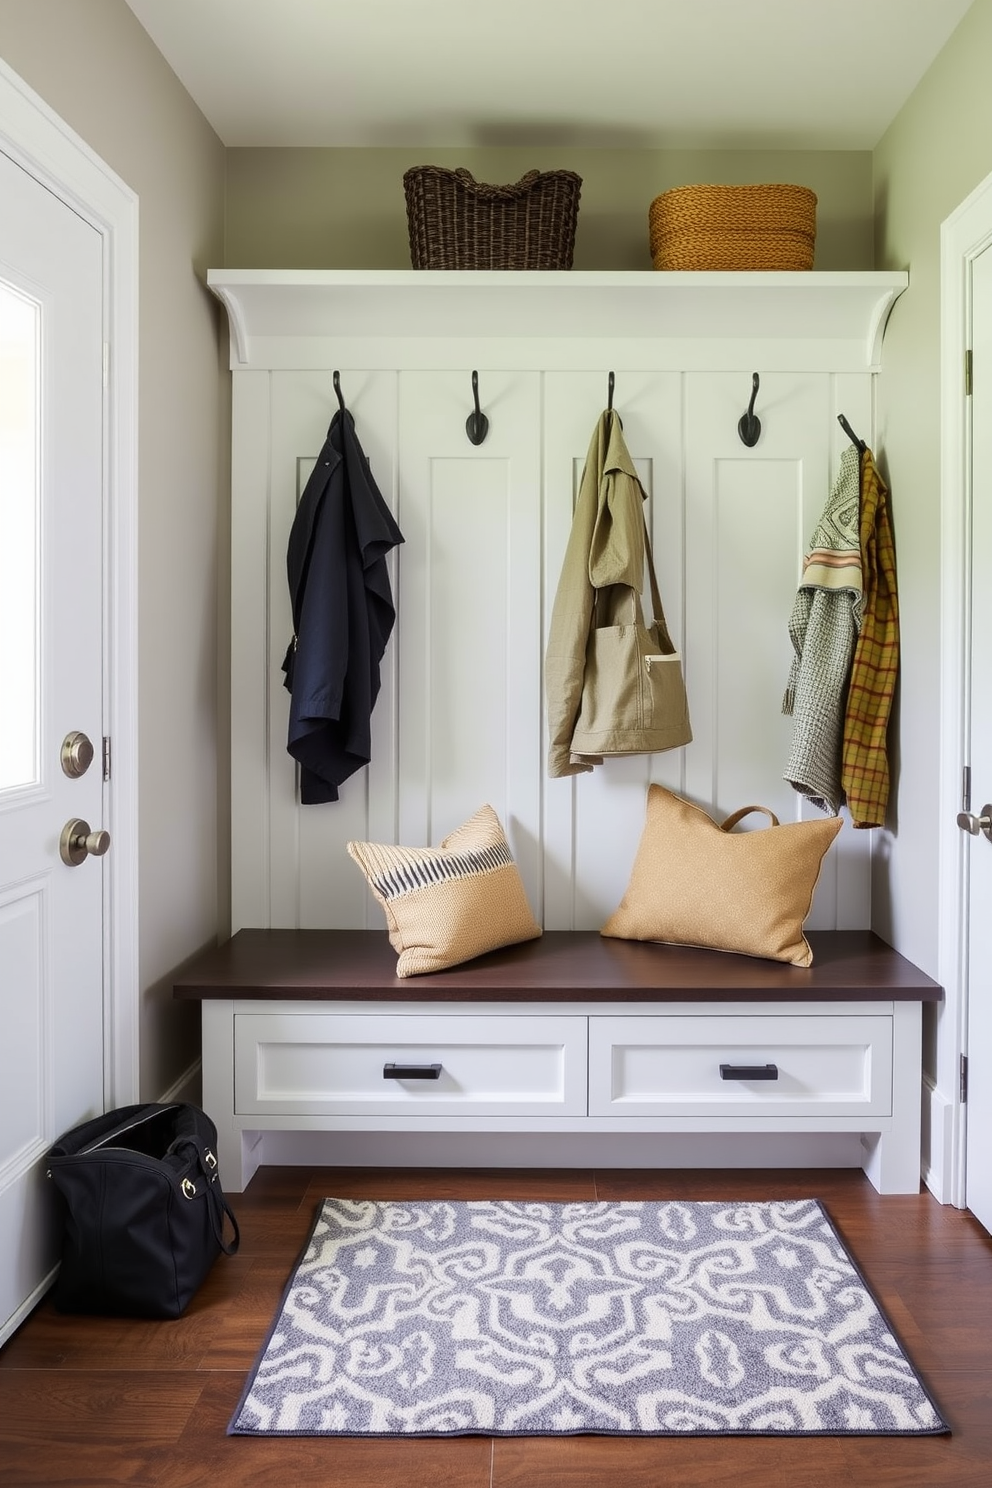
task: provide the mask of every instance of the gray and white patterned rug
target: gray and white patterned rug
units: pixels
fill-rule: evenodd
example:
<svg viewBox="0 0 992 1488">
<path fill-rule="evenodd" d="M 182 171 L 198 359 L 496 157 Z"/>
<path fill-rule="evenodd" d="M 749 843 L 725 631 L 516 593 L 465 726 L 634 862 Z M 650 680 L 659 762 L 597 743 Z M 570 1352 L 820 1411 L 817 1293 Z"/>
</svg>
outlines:
<svg viewBox="0 0 992 1488">
<path fill-rule="evenodd" d="M 390 1436 L 616 1434 L 931 1434 L 948 1430 L 818 1201 L 534 1203 L 530 1202 L 362 1201 L 326 1199 L 234 1416 L 228 1434 Z"/>
</svg>

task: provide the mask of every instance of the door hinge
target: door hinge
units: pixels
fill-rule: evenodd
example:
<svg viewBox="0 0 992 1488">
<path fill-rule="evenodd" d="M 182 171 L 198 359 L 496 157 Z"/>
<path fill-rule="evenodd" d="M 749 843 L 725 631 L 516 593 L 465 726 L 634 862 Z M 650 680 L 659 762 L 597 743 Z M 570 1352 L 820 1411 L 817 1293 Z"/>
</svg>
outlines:
<svg viewBox="0 0 992 1488">
<path fill-rule="evenodd" d="M 960 1101 L 962 1104 L 967 1103 L 968 1097 L 968 1056 L 963 1054 L 960 1057 Z"/>
<path fill-rule="evenodd" d="M 103 779 L 105 782 L 111 780 L 112 766 L 112 745 L 110 736 L 104 736 L 102 740 L 102 759 Z"/>
<path fill-rule="evenodd" d="M 971 396 L 973 388 L 973 352 L 971 348 L 965 350 L 965 396 Z"/>
</svg>

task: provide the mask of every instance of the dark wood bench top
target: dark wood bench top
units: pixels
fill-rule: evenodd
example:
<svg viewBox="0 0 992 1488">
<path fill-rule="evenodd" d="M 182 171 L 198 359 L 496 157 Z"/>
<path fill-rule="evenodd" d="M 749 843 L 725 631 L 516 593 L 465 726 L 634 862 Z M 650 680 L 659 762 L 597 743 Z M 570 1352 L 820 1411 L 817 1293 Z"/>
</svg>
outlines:
<svg viewBox="0 0 992 1488">
<path fill-rule="evenodd" d="M 539 939 L 497 951 L 444 972 L 401 979 L 395 975 L 396 957 L 384 930 L 241 929 L 228 941 L 198 957 L 174 983 L 174 996 L 183 999 L 280 999 L 325 1001 L 476 1002 L 588 1002 L 941 1000 L 942 987 L 870 931 L 806 932 L 815 957 L 810 968 L 707 950 L 604 938 L 597 932 L 548 931 Z"/>
</svg>

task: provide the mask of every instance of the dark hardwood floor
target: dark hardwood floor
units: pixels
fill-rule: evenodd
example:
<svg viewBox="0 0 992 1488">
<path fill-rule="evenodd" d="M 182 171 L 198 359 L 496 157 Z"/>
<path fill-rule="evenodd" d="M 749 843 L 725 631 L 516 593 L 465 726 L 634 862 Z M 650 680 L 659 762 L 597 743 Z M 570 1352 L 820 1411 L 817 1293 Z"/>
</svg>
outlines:
<svg viewBox="0 0 992 1488">
<path fill-rule="evenodd" d="M 970 1215 L 938 1204 L 929 1196 L 879 1197 L 860 1172 L 419 1171 L 334 1169 L 261 1169 L 245 1194 L 232 1199 L 244 1236 L 238 1256 L 220 1260 L 184 1317 L 169 1323 L 63 1317 L 44 1301 L 0 1353 L 0 1484 L 156 1488 L 523 1488 L 782 1488 L 992 1488 L 992 1240 Z M 463 1438 L 439 1440 L 277 1439 L 227 1437 L 224 1431 L 322 1196 L 440 1198 L 772 1198 L 807 1195 L 821 1198 L 953 1430 L 950 1436 L 911 1438 Z"/>
</svg>

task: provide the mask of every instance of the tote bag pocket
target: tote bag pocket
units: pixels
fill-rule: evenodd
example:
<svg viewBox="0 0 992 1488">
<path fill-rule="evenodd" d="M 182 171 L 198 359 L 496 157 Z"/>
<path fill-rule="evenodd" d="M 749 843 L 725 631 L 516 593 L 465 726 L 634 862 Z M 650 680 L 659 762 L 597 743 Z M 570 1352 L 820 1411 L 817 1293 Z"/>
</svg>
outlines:
<svg viewBox="0 0 992 1488">
<path fill-rule="evenodd" d="M 656 649 L 656 640 L 652 640 L 643 626 L 629 625 L 597 627 L 591 631 L 587 645 L 581 707 L 576 730 L 584 735 L 606 734 L 619 728 L 639 728 L 643 726 L 643 695 L 645 690 L 646 668 L 642 659 L 648 651 Z"/>
<path fill-rule="evenodd" d="M 680 653 L 661 651 L 662 641 L 656 625 L 633 624 L 592 629 L 587 646 L 581 708 L 573 739 L 573 749 L 583 753 L 604 755 L 662 751 L 682 746 L 692 740 Z"/>
<path fill-rule="evenodd" d="M 630 624 L 598 626 L 592 624 L 587 641 L 580 710 L 572 740 L 572 754 L 591 757 L 664 751 L 688 744 L 692 737 L 681 659 L 668 632 L 653 563 L 649 534 L 644 526 L 645 555 L 653 609 L 652 623 L 645 626 L 640 596 L 632 587 L 627 590 Z M 601 596 L 599 590 L 594 600 L 593 620 Z"/>
<path fill-rule="evenodd" d="M 643 701 L 646 728 L 672 738 L 672 743 L 664 747 L 678 747 L 691 741 L 689 714 L 680 653 L 676 651 L 669 653 L 647 653 L 642 656 L 646 675 Z"/>
</svg>

